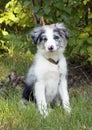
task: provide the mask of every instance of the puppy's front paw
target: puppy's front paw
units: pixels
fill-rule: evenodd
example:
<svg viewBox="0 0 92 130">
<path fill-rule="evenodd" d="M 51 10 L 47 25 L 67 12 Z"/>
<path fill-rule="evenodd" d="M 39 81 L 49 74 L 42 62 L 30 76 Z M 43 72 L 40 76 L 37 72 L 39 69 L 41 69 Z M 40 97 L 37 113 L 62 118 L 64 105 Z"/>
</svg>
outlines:
<svg viewBox="0 0 92 130">
<path fill-rule="evenodd" d="M 70 114 L 71 112 L 71 107 L 69 107 L 65 110 Z"/>
<path fill-rule="evenodd" d="M 64 108 L 66 112 L 70 114 L 71 113 L 71 109 L 70 105 L 64 105 Z"/>
<path fill-rule="evenodd" d="M 44 116 L 44 118 L 48 116 L 48 112 L 49 113 L 47 109 L 42 109 L 39 111 L 42 116 L 43 118 Z"/>
</svg>

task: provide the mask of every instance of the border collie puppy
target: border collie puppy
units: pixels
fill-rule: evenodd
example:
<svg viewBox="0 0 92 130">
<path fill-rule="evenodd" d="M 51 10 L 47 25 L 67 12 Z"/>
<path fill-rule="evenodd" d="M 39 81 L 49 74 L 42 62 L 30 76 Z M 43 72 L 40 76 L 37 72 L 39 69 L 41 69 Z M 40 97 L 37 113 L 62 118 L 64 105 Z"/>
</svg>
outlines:
<svg viewBox="0 0 92 130">
<path fill-rule="evenodd" d="M 25 86 L 22 97 L 23 101 L 29 100 L 31 95 L 31 100 L 35 101 L 36 104 L 39 111 L 41 115 L 46 116 L 47 116 L 49 112 L 47 106 L 48 108 L 48 104 L 53 104 L 61 105 L 61 101 L 65 110 L 69 113 L 70 113 L 71 109 L 70 107 L 68 91 L 67 84 L 67 77 L 66 79 L 67 73 L 67 65 L 65 57 L 63 53 L 67 44 L 67 40 L 69 37 L 66 29 L 63 23 L 55 23 L 57 24 L 46 25 L 41 27 L 37 27 L 33 29 L 33 30 L 31 33 L 31 37 L 34 43 L 36 44 L 37 48 L 37 53 L 35 57 L 34 61 L 28 72 L 25 82 Z"/>
</svg>

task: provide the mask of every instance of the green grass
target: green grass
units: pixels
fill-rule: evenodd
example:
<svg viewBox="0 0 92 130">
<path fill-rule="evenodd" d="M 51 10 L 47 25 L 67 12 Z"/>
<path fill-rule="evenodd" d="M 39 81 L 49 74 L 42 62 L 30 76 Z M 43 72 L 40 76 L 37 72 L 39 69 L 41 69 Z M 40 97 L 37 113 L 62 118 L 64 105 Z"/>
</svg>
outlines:
<svg viewBox="0 0 92 130">
<path fill-rule="evenodd" d="M 19 74 L 24 75 L 27 71 L 32 62 L 34 56 L 32 55 L 34 54 L 32 54 L 28 51 L 26 54 L 20 51 L 21 52 L 13 53 L 15 54 L 11 57 L 12 56 L 8 56 L 0 58 L 0 80 L 4 80 L 9 73 L 9 72 L 14 71 L 16 71 L 18 75 Z"/>
<path fill-rule="evenodd" d="M 24 106 L 21 101 L 21 96 L 23 89 L 20 87 L 15 88 L 17 89 L 7 86 L 0 89 L 0 130 L 92 130 L 92 86 L 90 86 L 86 88 L 71 88 L 69 91 L 71 104 L 72 110 L 71 114 L 69 115 L 63 110 L 62 106 L 60 107 L 56 107 L 50 112 L 49 116 L 45 118 L 45 119 L 41 117 L 34 105 L 30 101 L 29 104 L 26 106 Z M 31 62 L 31 59 L 29 62 L 29 56 L 21 55 L 17 54 L 19 55 L 12 58 L 6 59 L 4 58 L 0 59 L 0 80 L 3 81 L 1 80 L 5 81 L 7 75 L 11 70 L 15 71 L 19 74 L 26 74 L 28 68 Z"/>
<path fill-rule="evenodd" d="M 26 106 L 25 106 L 20 102 L 22 89 L 16 89 L 12 88 L 12 89 L 7 91 L 8 94 L 5 94 L 8 96 L 2 95 L 4 96 L 0 96 L 0 130 L 40 130 L 92 130 L 92 92 L 92 88 L 90 87 L 89 87 L 85 89 L 81 88 L 76 90 L 76 89 L 69 89 L 70 95 L 72 110 L 71 114 L 69 115 L 66 113 L 64 111 L 62 107 L 55 107 L 51 112 L 48 117 L 44 118 L 42 118 L 35 108 L 34 103 L 33 105 L 30 101 L 29 104 Z"/>
</svg>

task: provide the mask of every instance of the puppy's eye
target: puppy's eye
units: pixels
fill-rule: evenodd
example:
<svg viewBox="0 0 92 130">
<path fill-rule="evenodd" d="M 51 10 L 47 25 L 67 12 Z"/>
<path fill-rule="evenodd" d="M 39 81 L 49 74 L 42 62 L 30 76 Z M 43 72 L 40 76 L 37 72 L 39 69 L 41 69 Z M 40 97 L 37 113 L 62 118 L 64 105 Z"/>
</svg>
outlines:
<svg viewBox="0 0 92 130">
<path fill-rule="evenodd" d="M 48 38 L 44 37 L 41 39 L 45 42 L 48 40 L 46 39 Z"/>
<path fill-rule="evenodd" d="M 54 39 L 57 40 L 59 39 L 59 36 L 54 36 Z"/>
<path fill-rule="evenodd" d="M 40 42 L 44 41 L 45 43 L 47 40 L 47 38 L 43 36 L 40 38 Z"/>
</svg>

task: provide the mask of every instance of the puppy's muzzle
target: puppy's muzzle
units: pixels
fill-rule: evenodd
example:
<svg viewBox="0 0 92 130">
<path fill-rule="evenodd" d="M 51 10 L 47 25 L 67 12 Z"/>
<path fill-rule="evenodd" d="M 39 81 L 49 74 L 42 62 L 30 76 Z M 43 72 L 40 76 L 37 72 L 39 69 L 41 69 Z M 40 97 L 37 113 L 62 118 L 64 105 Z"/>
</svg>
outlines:
<svg viewBox="0 0 92 130">
<path fill-rule="evenodd" d="M 49 52 L 50 51 L 54 51 L 54 47 L 55 46 L 51 45 L 49 46 L 48 47 Z"/>
</svg>

